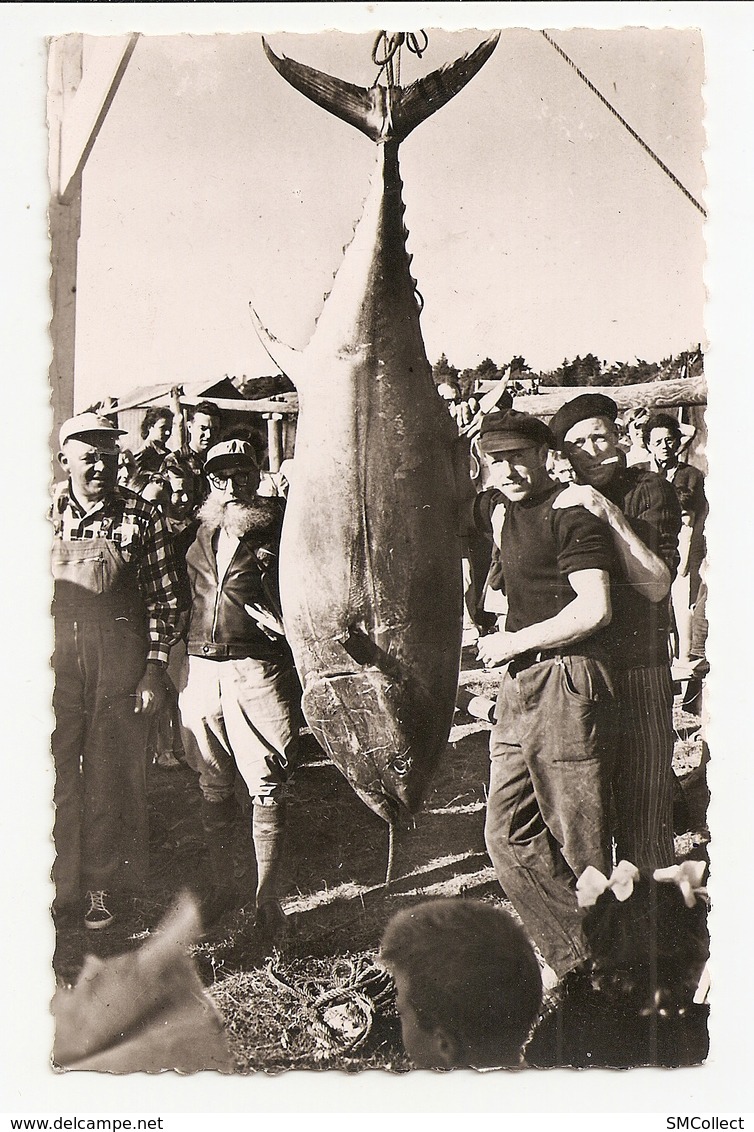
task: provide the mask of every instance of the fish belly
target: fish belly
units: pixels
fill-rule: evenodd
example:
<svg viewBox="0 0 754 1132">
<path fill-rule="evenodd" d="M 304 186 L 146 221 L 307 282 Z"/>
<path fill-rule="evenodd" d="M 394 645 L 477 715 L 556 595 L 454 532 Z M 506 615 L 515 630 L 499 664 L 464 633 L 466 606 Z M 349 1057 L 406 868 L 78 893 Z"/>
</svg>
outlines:
<svg viewBox="0 0 754 1132">
<path fill-rule="evenodd" d="M 425 360 L 399 355 L 395 360 L 373 355 L 368 362 L 317 375 L 302 403 L 296 445 L 296 472 L 288 499 L 281 549 L 281 595 L 287 633 L 304 690 L 303 710 L 316 738 L 364 801 L 388 821 L 403 807 L 412 813 L 419 807 L 448 738 L 454 710 L 460 657 L 462 618 L 461 550 L 457 529 L 449 420 L 439 404 Z"/>
</svg>

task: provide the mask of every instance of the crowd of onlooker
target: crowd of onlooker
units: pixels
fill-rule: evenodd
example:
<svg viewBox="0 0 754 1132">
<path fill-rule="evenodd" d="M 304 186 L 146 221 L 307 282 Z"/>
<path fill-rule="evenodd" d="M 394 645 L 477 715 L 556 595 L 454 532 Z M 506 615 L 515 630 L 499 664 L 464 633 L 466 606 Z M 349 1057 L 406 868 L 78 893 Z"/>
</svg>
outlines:
<svg viewBox="0 0 754 1132">
<path fill-rule="evenodd" d="M 276 892 L 285 831 L 285 789 L 296 765 L 301 696 L 284 634 L 276 578 L 277 549 L 287 490 L 295 471 L 292 459 L 273 472 L 263 472 L 264 444 L 254 429 L 224 432 L 219 408 L 208 400 L 192 407 L 184 424 L 166 407 L 150 408 L 141 425 L 141 445 L 130 451 L 110 418 L 89 412 L 67 421 L 61 430 L 61 463 L 68 476 L 53 499 L 56 636 L 56 921 L 60 932 L 72 918 L 91 930 L 107 929 L 116 917 L 119 869 L 140 859 L 115 842 L 126 826 L 133 845 L 145 841 L 145 780 L 138 745 L 163 769 L 187 763 L 198 775 L 212 880 L 201 914 L 214 923 L 235 905 L 228 856 L 234 817 L 233 778 L 240 772 L 252 801 L 252 837 L 257 864 L 256 925 L 270 944 L 284 937 L 286 920 Z M 492 827 L 490 802 L 486 840 L 499 877 L 527 932 L 502 910 L 472 901 L 435 901 L 405 910 L 387 927 L 382 958 L 395 977 L 406 1050 L 418 1066 L 601 1064 L 693 1064 L 706 1056 L 706 1008 L 700 982 L 706 956 L 704 866 L 620 860 L 614 869 L 578 868 L 572 914 L 581 924 L 589 949 L 558 969 L 559 995 L 523 1051 L 542 1006 L 542 975 L 530 939 L 550 962 L 524 903 L 517 903 L 513 869 L 495 854 L 510 835 Z M 560 645 L 499 652 L 516 634 L 505 628 L 505 613 L 532 598 L 516 594 L 493 515 L 502 495 L 523 507 L 533 484 L 535 500 L 587 483 L 581 437 L 594 446 L 584 426 L 602 420 L 606 438 L 601 470 L 636 468 L 673 495 L 681 529 L 672 538 L 673 584 L 664 598 L 675 676 L 689 681 L 685 705 L 698 711 L 705 666 L 705 477 L 684 458 L 696 432 L 674 412 L 637 410 L 618 415 L 613 403 L 596 395 L 577 410 L 567 404 L 549 425 L 512 409 L 512 400 L 484 409 L 482 398 L 446 399 L 468 453 L 474 507 L 487 498 L 488 538 L 468 537 L 465 605 L 468 643 L 477 638 L 484 663 L 505 665 L 509 687 L 521 689 L 539 664 L 553 664 L 572 677 L 574 650 Z M 593 517 L 576 521 L 574 543 L 584 535 L 590 552 L 559 548 L 576 572 L 608 573 Z M 613 503 L 606 509 L 631 555 L 647 549 L 621 527 Z M 570 686 L 559 711 L 572 710 L 584 697 Z M 490 753 L 512 750 L 516 740 L 498 733 Z M 548 813 L 538 837 L 557 838 L 557 821 Z M 594 504 L 595 494 L 577 497 L 575 511 Z M 603 629 L 605 617 L 580 635 Z"/>
<path fill-rule="evenodd" d="M 615 424 L 626 467 L 634 466 L 652 471 L 672 483 L 681 508 L 682 528 L 679 537 L 680 562 L 671 592 L 674 674 L 689 683 L 687 703 L 698 702 L 700 679 L 707 671 L 704 647 L 706 636 L 706 548 L 704 532 L 708 510 L 702 470 L 687 460 L 689 449 L 698 432 L 694 425 L 684 422 L 678 410 L 652 410 L 642 407 L 627 410 L 617 416 Z M 456 388 L 449 385 L 437 389 L 462 435 L 467 434 L 471 441 L 470 457 L 472 473 L 478 488 L 484 487 L 485 475 L 474 441 L 483 415 L 479 395 L 463 399 Z M 469 613 L 466 640 L 472 640 L 477 629 L 489 629 L 499 615 L 505 612 L 505 605 L 499 606 L 499 596 L 485 590 L 486 575 L 479 576 L 479 542 L 469 548 L 473 577 L 467 577 Z M 554 482 L 575 483 L 577 474 L 566 452 L 550 448 L 547 459 L 548 470 Z M 481 562 L 485 564 L 486 547 L 481 546 Z"/>
</svg>

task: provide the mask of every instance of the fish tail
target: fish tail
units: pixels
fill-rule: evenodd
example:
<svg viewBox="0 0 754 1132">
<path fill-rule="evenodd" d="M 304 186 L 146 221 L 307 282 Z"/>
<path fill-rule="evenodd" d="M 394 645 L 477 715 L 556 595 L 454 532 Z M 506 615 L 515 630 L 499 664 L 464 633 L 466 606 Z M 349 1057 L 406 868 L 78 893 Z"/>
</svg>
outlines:
<svg viewBox="0 0 754 1132">
<path fill-rule="evenodd" d="M 360 87 L 285 57 L 277 57 L 263 38 L 263 47 L 268 58 L 277 71 L 299 92 L 337 117 L 358 129 L 375 142 L 390 140 L 400 142 L 418 125 L 453 98 L 481 68 L 494 51 L 499 38 L 499 33 L 484 41 L 472 52 L 416 81 L 407 88 L 376 86 L 369 88 Z"/>
<path fill-rule="evenodd" d="M 447 103 L 475 76 L 492 54 L 499 40 L 499 32 L 482 42 L 471 52 L 418 80 L 400 92 L 398 104 L 392 108 L 394 135 L 400 141 L 422 122 Z"/>
</svg>

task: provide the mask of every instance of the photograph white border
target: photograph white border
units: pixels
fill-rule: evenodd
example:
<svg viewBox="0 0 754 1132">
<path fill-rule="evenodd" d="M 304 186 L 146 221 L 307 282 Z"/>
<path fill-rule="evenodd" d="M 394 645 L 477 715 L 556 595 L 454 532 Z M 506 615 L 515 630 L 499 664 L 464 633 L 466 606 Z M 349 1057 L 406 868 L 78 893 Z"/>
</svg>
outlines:
<svg viewBox="0 0 754 1132">
<path fill-rule="evenodd" d="M 0 9 L 3 165 L 5 407 L 2 447 L 6 648 L 2 682 L 5 766 L 2 827 L 4 915 L 1 968 L 4 973 L 1 1112 L 24 1116 L 45 1114 L 166 1115 L 165 1129 L 206 1128 L 209 1113 L 216 1128 L 233 1127 L 247 1113 L 528 1113 L 527 1125 L 537 1127 L 536 1114 L 585 1114 L 582 1126 L 602 1114 L 709 1114 L 734 1117 L 750 1111 L 752 967 L 747 945 L 750 919 L 748 864 L 752 785 L 748 660 L 751 645 L 752 525 L 743 491 L 751 432 L 748 389 L 752 285 L 751 138 L 754 103 L 754 13 L 747 3 L 570 3 L 520 4 L 10 4 Z M 703 32 L 706 63 L 708 309 L 706 314 L 709 448 L 710 638 L 709 720 L 712 849 L 712 1049 L 706 1066 L 691 1070 L 571 1071 L 441 1075 L 415 1072 L 403 1077 L 373 1071 L 352 1077 L 333 1072 L 225 1078 L 215 1075 L 114 1078 L 92 1074 L 55 1074 L 49 1066 L 52 929 L 47 912 L 52 889 L 43 880 L 52 864 L 50 726 L 49 533 L 44 519 L 49 491 L 49 246 L 47 237 L 46 36 L 81 30 L 95 34 L 315 30 L 330 27 L 352 30 L 407 25 L 456 27 L 619 27 L 627 25 L 697 27 Z"/>
</svg>

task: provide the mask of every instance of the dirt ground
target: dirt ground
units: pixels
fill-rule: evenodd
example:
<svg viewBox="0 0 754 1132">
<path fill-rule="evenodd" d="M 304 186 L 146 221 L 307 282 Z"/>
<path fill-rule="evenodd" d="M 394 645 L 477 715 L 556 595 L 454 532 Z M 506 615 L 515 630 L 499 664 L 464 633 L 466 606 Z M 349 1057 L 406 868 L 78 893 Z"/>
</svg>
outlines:
<svg viewBox="0 0 754 1132">
<path fill-rule="evenodd" d="M 284 945 L 270 955 L 259 945 L 246 904 L 252 900 L 255 881 L 247 802 L 241 793 L 234 851 L 234 874 L 238 893 L 237 910 L 194 949 L 200 976 L 223 1015 L 237 1072 L 305 1068 L 357 1070 L 380 1067 L 402 1072 L 409 1068 L 402 1050 L 391 984 L 373 965 L 383 927 L 395 911 L 423 898 L 461 894 L 506 904 L 484 847 L 483 831 L 489 725 L 458 710 L 445 756 L 422 811 L 396 831 L 392 883 L 385 885 L 388 850 L 388 827 L 368 810 L 309 736 L 305 738 L 306 758 L 292 785 L 289 806 L 289 841 L 283 903 L 291 927 Z M 151 876 L 148 897 L 138 910 L 139 931 L 127 917 L 80 945 L 103 956 L 140 945 L 181 891 L 188 889 L 200 894 L 208 884 L 200 817 L 199 792 L 194 773 L 183 764 L 175 769 L 150 768 Z M 674 767 L 684 786 L 676 825 L 678 858 L 706 856 L 706 792 L 699 770 L 702 751 L 700 719 L 681 710 L 677 699 L 675 713 L 677 740 Z M 493 697 L 499 676 L 479 669 L 472 648 L 464 650 L 461 687 L 475 694 Z"/>
</svg>

